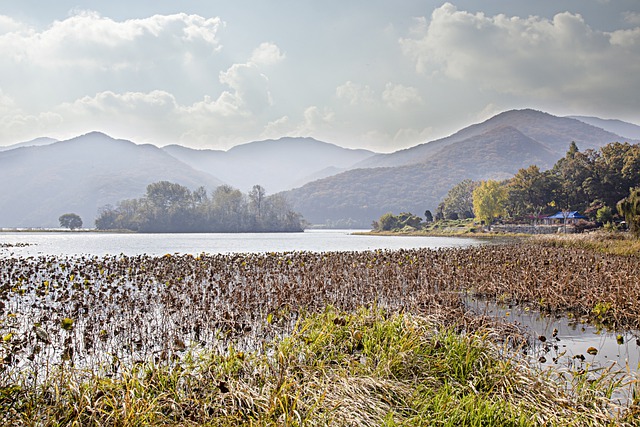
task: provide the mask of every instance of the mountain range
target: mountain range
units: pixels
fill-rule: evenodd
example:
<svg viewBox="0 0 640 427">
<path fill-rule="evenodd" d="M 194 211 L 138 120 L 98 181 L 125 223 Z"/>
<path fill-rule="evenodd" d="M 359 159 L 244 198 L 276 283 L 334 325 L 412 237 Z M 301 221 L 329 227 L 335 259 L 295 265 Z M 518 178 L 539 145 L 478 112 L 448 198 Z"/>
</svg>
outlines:
<svg viewBox="0 0 640 427">
<path fill-rule="evenodd" d="M 451 187 L 464 179 L 503 179 L 512 176 L 518 169 L 535 164 L 546 170 L 565 154 L 572 140 L 580 149 L 597 148 L 614 141 L 636 142 L 640 127 L 629 123 L 588 117 L 559 117 L 535 110 L 511 110 L 497 115 L 486 121 L 466 127 L 450 136 L 389 154 L 379 154 L 366 150 L 354 150 L 309 138 L 285 138 L 252 142 L 234 147 L 228 151 L 200 150 L 174 145 L 161 148 L 148 144 L 137 144 L 95 132 L 64 141 L 42 138 L 0 148 L 0 227 L 55 227 L 60 214 L 71 212 L 79 214 L 90 228 L 100 207 L 123 199 L 142 197 L 149 183 L 166 180 L 194 189 L 203 185 L 209 191 L 224 183 L 246 192 L 255 184 L 263 186 L 269 194 L 281 191 L 310 223 L 354 227 L 366 227 L 383 213 L 407 211 L 420 215 L 427 209 L 433 210 Z"/>
<path fill-rule="evenodd" d="M 314 180 L 337 174 L 374 155 L 372 151 L 347 149 L 331 144 L 321 142 L 311 138 L 294 138 L 286 137 L 276 140 L 257 141 L 236 146 L 227 151 L 207 150 L 197 150 L 177 145 L 170 145 L 163 148 L 170 155 L 198 170 L 212 174 L 221 180 L 245 192 L 257 183 L 272 193 L 288 190 Z"/>
<path fill-rule="evenodd" d="M 420 215 L 428 209 L 433 212 L 450 188 L 464 179 L 506 179 L 522 168 L 534 164 L 543 169 L 549 168 L 566 153 L 572 140 L 576 142 L 580 150 L 594 149 L 615 141 L 636 142 L 631 138 L 626 138 L 604 129 L 570 117 L 560 117 L 534 110 L 508 110 L 481 123 L 469 126 L 448 137 L 392 153 L 373 156 L 357 164 L 352 170 L 330 177 L 312 182 L 286 193 L 296 209 L 311 223 L 322 223 L 340 226 L 367 227 L 373 220 L 388 212 L 398 213 L 404 211 Z"/>
</svg>

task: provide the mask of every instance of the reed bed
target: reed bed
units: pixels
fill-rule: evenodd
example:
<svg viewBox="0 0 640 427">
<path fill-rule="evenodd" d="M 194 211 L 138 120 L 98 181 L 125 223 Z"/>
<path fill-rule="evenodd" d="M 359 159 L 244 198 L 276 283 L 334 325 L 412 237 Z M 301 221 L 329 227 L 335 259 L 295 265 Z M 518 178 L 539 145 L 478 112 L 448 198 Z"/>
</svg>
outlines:
<svg viewBox="0 0 640 427">
<path fill-rule="evenodd" d="M 237 425 L 433 425 L 449 420 L 489 425 L 493 416 L 498 425 L 605 425 L 611 422 L 632 423 L 639 407 L 636 395 L 624 409 L 607 399 L 617 387 L 635 388 L 610 374 L 595 381 L 577 373 L 569 389 L 511 359 L 511 351 L 527 345 L 527 337 L 511 325 L 469 313 L 463 301 L 470 294 L 511 304 L 528 304 L 550 313 L 568 312 L 616 327 L 640 328 L 640 273 L 633 258 L 541 243 L 514 243 L 458 249 L 310 253 L 302 252 L 260 254 L 73 257 L 48 256 L 0 259 L 0 413 L 5 413 L 4 422 L 28 425 L 165 425 L 182 424 Z M 447 358 L 458 354 L 463 362 L 478 350 L 479 364 L 460 368 Z M 405 348 L 388 346 L 399 336 Z M 487 385 L 469 378 L 486 376 Z M 582 423 L 569 422 L 577 412 Z M 482 408 L 476 420 L 470 419 L 478 407 Z"/>
<path fill-rule="evenodd" d="M 592 232 L 576 234 L 565 234 L 543 235 L 532 236 L 535 241 L 549 245 L 594 250 L 599 252 L 617 255 L 640 257 L 640 238 L 628 232 L 614 232 L 602 230 Z"/>
</svg>

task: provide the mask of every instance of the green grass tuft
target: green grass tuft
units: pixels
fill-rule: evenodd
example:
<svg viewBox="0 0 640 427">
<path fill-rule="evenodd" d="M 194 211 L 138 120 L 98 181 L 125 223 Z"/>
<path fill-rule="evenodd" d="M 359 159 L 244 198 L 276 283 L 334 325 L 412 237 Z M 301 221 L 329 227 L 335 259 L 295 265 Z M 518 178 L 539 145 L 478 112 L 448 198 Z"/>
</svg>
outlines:
<svg viewBox="0 0 640 427">
<path fill-rule="evenodd" d="M 158 426 L 174 425 L 235 426 L 239 425 L 286 426 L 433 426 L 632 425 L 631 412 L 618 412 L 587 383 L 566 391 L 525 364 L 507 357 L 482 335 L 458 333 L 428 317 L 388 312 L 376 308 L 345 312 L 328 307 L 323 313 L 302 315 L 291 334 L 263 342 L 260 349 L 244 353 L 232 347 L 223 352 L 193 349 L 180 359 L 161 363 L 151 362 L 122 366 L 117 376 L 89 374 L 64 364 L 45 384 L 33 385 L 26 374 L 15 384 L 0 390 L 0 418 L 5 425 L 26 426 Z"/>
</svg>

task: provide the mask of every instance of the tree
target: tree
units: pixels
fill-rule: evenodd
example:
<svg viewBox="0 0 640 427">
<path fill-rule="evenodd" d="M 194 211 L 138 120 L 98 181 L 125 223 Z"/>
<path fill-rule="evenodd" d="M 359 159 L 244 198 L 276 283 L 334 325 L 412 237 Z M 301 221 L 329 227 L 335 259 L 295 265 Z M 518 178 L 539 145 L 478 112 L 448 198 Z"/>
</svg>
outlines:
<svg viewBox="0 0 640 427">
<path fill-rule="evenodd" d="M 631 189 L 627 197 L 617 203 L 617 209 L 620 215 L 624 216 L 630 231 L 637 235 L 640 235 L 640 187 L 636 187 Z"/>
<path fill-rule="evenodd" d="M 539 215 L 546 207 L 550 201 L 550 196 L 553 190 L 553 183 L 548 174 L 544 173 L 539 170 L 538 166 L 533 165 L 526 168 L 520 169 L 509 181 L 507 185 L 508 197 L 508 205 L 509 213 L 513 216 L 522 216 L 529 214 Z"/>
<path fill-rule="evenodd" d="M 592 152 L 582 153 L 578 150 L 576 143 L 572 142 L 568 151 L 565 156 L 558 161 L 551 170 L 552 176 L 557 180 L 559 185 L 555 189 L 555 201 L 558 206 L 569 211 L 577 210 L 582 211 L 589 206 L 589 190 L 585 184 L 590 182 L 589 179 L 593 177 L 593 167 Z"/>
<path fill-rule="evenodd" d="M 160 232 L 185 231 L 189 229 L 193 218 L 190 218 L 190 212 L 192 211 L 193 199 L 191 192 L 188 188 L 179 184 L 166 181 L 160 181 L 148 185 L 146 190 L 145 207 L 148 215 L 145 215 L 148 219 L 142 227 L 142 231 Z"/>
<path fill-rule="evenodd" d="M 391 213 L 386 213 L 381 216 L 378 221 L 379 226 L 381 231 L 389 231 L 394 229 L 398 227 L 398 218 Z"/>
<path fill-rule="evenodd" d="M 449 190 L 442 203 L 442 208 L 443 216 L 448 219 L 469 218 L 473 218 L 473 202 L 472 193 L 478 184 L 470 179 L 466 179 L 457 184 Z"/>
<path fill-rule="evenodd" d="M 259 222 L 261 221 L 262 215 L 263 206 L 266 193 L 265 189 L 259 185 L 254 185 L 248 194 L 250 208 Z"/>
<path fill-rule="evenodd" d="M 254 187 L 255 205 L 251 204 L 248 196 L 227 185 L 218 186 L 209 198 L 205 189 L 201 187 L 192 192 L 186 187 L 165 181 L 148 185 L 146 196 L 138 199 L 126 199 L 118 202 L 117 207 L 107 206 L 101 208 L 95 222 L 98 229 L 124 229 L 142 232 L 256 232 L 261 231 L 284 232 L 298 232 L 303 230 L 303 218 L 297 213 L 292 211 L 287 199 L 281 194 L 265 197 L 266 190 L 259 186 Z"/>
<path fill-rule="evenodd" d="M 227 185 L 223 185 L 216 188 L 211 198 L 212 206 L 212 217 L 215 219 L 216 227 L 225 232 L 238 232 L 248 228 L 246 225 L 247 223 L 248 211 L 246 198 L 239 190 Z"/>
<path fill-rule="evenodd" d="M 627 196 L 630 188 L 640 184 L 640 145 L 631 145 L 627 143 L 614 142 L 602 147 L 596 152 L 592 152 L 592 175 L 586 179 L 583 185 L 591 197 L 600 199 L 606 206 L 615 206 L 617 202 Z"/>
<path fill-rule="evenodd" d="M 434 219 L 431 211 L 430 210 L 426 210 L 424 214 L 425 216 L 425 222 L 428 223 L 434 222 L 433 221 Z"/>
<path fill-rule="evenodd" d="M 111 230 L 119 228 L 117 222 L 118 224 L 118 213 L 113 206 L 109 205 L 105 205 L 99 209 L 97 218 L 95 220 L 95 225 L 97 229 L 102 230 Z"/>
<path fill-rule="evenodd" d="M 60 216 L 59 219 L 60 226 L 63 227 L 68 228 L 72 230 L 74 229 L 81 228 L 83 224 L 82 220 L 80 216 L 74 213 L 67 213 Z"/>
<path fill-rule="evenodd" d="M 408 226 L 414 228 L 419 228 L 422 222 L 421 218 L 413 214 L 406 212 L 402 212 L 397 216 L 398 220 L 398 226 L 401 228 Z"/>
<path fill-rule="evenodd" d="M 611 223 L 613 219 L 613 214 L 611 209 L 607 206 L 604 206 L 597 210 L 596 215 L 596 220 L 602 224 Z"/>
<path fill-rule="evenodd" d="M 391 213 L 383 214 L 377 221 L 373 221 L 372 226 L 374 230 L 381 231 L 390 231 L 396 229 L 401 229 L 405 227 L 420 228 L 422 222 L 421 218 L 413 214 L 407 212 L 403 212 L 396 216 Z"/>
<path fill-rule="evenodd" d="M 505 206 L 507 199 L 507 193 L 506 188 L 496 181 L 492 180 L 482 181 L 478 187 L 473 192 L 473 205 L 476 216 L 488 226 L 492 223 L 495 218 L 505 214 Z"/>
</svg>

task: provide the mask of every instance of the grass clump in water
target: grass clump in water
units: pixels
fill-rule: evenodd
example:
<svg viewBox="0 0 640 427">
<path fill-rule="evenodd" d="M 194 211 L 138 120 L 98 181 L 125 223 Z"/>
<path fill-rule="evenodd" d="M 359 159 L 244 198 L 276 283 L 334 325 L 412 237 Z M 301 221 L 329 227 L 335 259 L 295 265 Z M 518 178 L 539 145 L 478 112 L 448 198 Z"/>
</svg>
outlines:
<svg viewBox="0 0 640 427">
<path fill-rule="evenodd" d="M 438 323 L 434 318 L 362 308 L 352 312 L 340 312 L 328 307 L 323 313 L 302 315 L 289 336 L 264 341 L 259 350 L 242 352 L 232 347 L 223 352 L 193 349 L 179 360 L 123 366 L 113 377 L 86 374 L 65 364 L 43 384 L 34 385 L 26 372 L 19 382 L 0 391 L 0 420 L 7 425 L 71 425 L 94 426 L 189 425 L 222 426 L 249 425 L 423 426 L 491 425 L 504 426 L 555 425 L 623 425 L 630 421 L 623 412 L 617 412 L 591 392 L 569 396 L 563 390 L 522 363 L 506 357 L 482 335 L 457 332 Z"/>
</svg>

